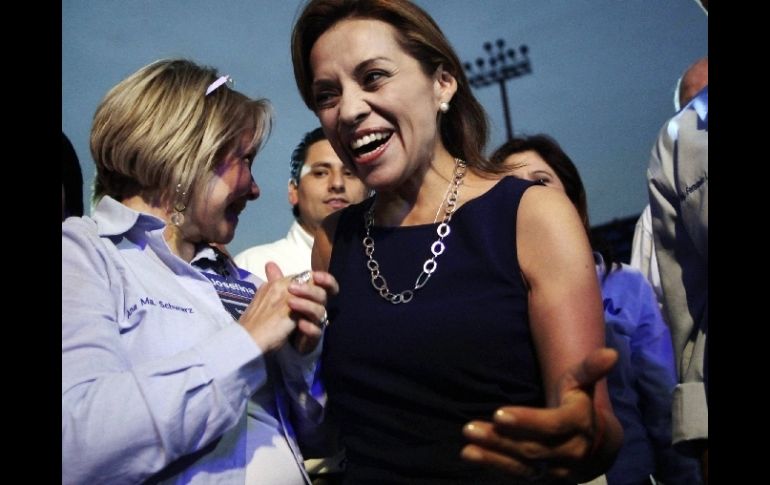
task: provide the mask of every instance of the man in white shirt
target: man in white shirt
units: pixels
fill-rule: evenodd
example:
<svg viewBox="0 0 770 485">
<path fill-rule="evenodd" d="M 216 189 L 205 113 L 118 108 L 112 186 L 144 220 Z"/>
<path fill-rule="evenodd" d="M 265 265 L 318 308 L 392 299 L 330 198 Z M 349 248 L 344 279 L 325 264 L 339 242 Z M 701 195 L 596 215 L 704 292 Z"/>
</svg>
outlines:
<svg viewBox="0 0 770 485">
<path fill-rule="evenodd" d="M 265 264 L 270 260 L 278 264 L 284 274 L 294 274 L 311 269 L 311 253 L 315 232 L 326 216 L 351 204 L 362 202 L 369 192 L 362 182 L 341 162 L 320 127 L 307 133 L 291 155 L 291 178 L 288 184 L 288 199 L 293 208 L 295 219 L 286 237 L 271 243 L 255 246 L 245 250 L 235 257 L 236 264 L 265 280 Z"/>
</svg>

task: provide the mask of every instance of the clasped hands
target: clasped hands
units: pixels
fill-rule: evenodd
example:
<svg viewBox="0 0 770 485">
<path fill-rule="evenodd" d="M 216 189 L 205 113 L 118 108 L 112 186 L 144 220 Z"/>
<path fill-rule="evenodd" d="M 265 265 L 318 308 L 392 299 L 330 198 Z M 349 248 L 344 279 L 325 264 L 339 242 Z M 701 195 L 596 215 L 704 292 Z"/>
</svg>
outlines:
<svg viewBox="0 0 770 485">
<path fill-rule="evenodd" d="M 270 262 L 265 265 L 267 280 L 258 290 L 253 300 L 241 316 L 239 322 L 250 334 L 259 347 L 265 352 L 277 349 L 289 340 L 301 354 L 307 353 L 313 350 L 320 339 L 324 326 L 328 323 L 325 307 L 328 296 L 338 294 L 339 288 L 336 279 L 329 273 L 320 271 L 304 272 L 298 275 L 284 276 L 279 267 L 274 263 Z"/>
</svg>

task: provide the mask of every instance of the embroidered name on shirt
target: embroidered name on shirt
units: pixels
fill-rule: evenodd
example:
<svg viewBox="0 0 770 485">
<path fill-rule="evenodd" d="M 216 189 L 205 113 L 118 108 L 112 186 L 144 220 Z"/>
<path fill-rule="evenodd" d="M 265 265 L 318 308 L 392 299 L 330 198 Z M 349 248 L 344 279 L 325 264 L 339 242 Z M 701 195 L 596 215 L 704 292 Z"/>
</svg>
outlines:
<svg viewBox="0 0 770 485">
<path fill-rule="evenodd" d="M 194 313 L 192 307 L 180 307 L 180 306 L 169 303 L 164 302 L 159 300 L 158 305 L 159 306 L 166 309 L 170 309 L 179 311 L 190 314 Z"/>
<path fill-rule="evenodd" d="M 144 297 L 139 299 L 139 304 L 134 304 L 128 308 L 127 313 L 127 317 L 131 318 L 131 315 L 138 309 L 138 305 L 145 306 L 155 306 L 167 309 L 179 311 L 190 314 L 194 313 L 193 307 L 184 307 L 180 306 L 160 300 L 156 303 L 152 298 L 148 297 Z"/>
<path fill-rule="evenodd" d="M 707 173 L 691 185 L 686 187 L 684 193 L 679 195 L 680 201 L 684 201 L 690 194 L 698 189 L 708 180 Z"/>
</svg>

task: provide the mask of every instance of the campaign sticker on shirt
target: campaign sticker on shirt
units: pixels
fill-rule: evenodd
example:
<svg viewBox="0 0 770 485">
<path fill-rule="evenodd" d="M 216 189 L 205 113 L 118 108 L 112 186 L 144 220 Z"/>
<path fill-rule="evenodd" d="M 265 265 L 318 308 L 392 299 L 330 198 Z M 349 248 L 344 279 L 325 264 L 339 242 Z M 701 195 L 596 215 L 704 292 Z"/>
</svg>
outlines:
<svg viewBox="0 0 770 485">
<path fill-rule="evenodd" d="M 256 292 L 256 286 L 248 281 L 229 279 L 218 274 L 206 272 L 200 272 L 210 280 L 218 294 L 223 305 L 228 312 L 237 320 L 245 310 L 253 298 Z"/>
</svg>

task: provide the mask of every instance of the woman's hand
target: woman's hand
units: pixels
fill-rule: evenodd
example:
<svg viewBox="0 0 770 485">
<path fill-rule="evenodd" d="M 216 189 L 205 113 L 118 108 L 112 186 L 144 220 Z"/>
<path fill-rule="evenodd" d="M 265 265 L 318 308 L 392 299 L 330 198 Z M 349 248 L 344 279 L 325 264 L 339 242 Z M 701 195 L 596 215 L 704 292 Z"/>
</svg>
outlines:
<svg viewBox="0 0 770 485">
<path fill-rule="evenodd" d="M 617 354 L 613 349 L 596 349 L 585 360 L 565 374 L 560 381 L 558 391 L 559 407 L 545 409 L 517 406 L 503 406 L 496 411 L 492 422 L 473 421 L 464 426 L 463 433 L 471 443 L 463 448 L 461 456 L 467 460 L 496 467 L 515 476 L 525 478 L 535 482 L 546 482 L 555 478 L 566 478 L 581 481 L 587 481 L 604 472 L 611 463 L 622 441 L 622 429 L 611 411 L 598 407 L 594 401 L 594 389 L 598 382 L 608 374 L 617 360 Z"/>
<path fill-rule="evenodd" d="M 308 352 L 314 348 L 321 334 L 319 323 L 324 319 L 327 293 L 336 294 L 338 287 L 336 280 L 329 273 L 313 272 L 313 284 L 295 282 L 292 277 L 284 277 L 278 266 L 271 262 L 266 264 L 267 282 L 260 287 L 251 303 L 240 317 L 239 322 L 246 329 L 263 352 L 269 352 L 282 346 L 293 331 L 297 329 L 300 336 L 296 339 L 297 349 L 302 352 Z"/>
<path fill-rule="evenodd" d="M 323 329 L 328 322 L 325 306 L 328 296 L 337 294 L 339 290 L 337 281 L 331 274 L 321 271 L 308 271 L 309 277 L 307 282 L 301 282 L 295 277 L 289 287 L 289 293 L 293 296 L 289 300 L 289 305 L 292 310 L 292 315 L 297 321 L 296 333 L 291 341 L 298 352 L 302 354 L 308 353 L 315 348 L 323 333 Z"/>
</svg>

